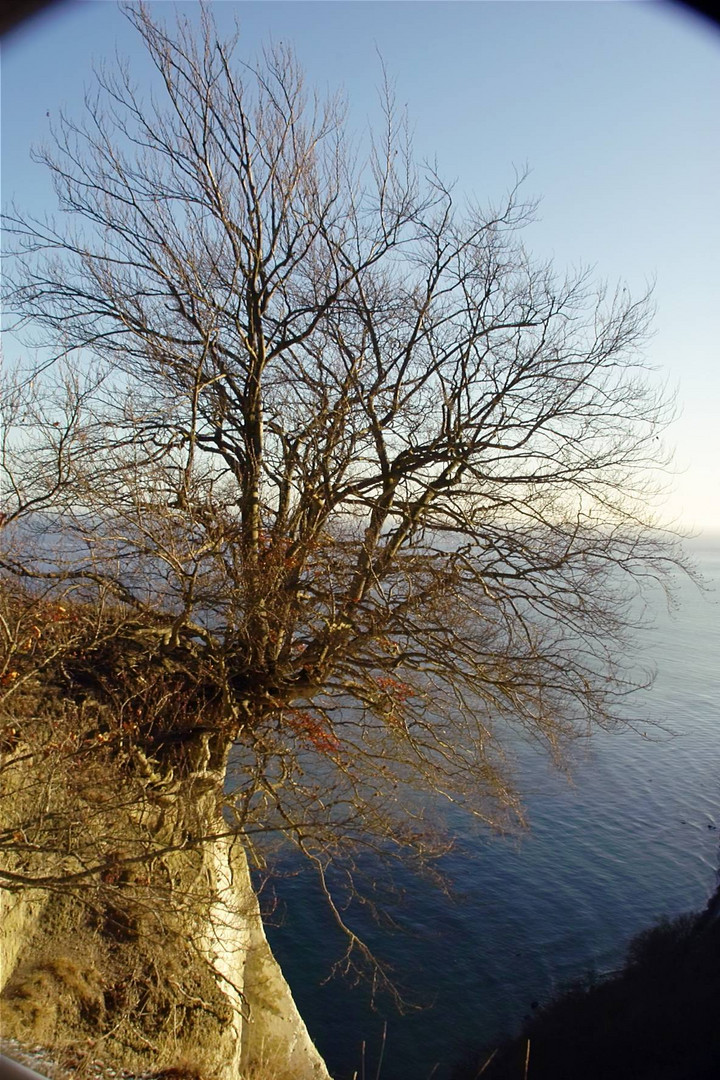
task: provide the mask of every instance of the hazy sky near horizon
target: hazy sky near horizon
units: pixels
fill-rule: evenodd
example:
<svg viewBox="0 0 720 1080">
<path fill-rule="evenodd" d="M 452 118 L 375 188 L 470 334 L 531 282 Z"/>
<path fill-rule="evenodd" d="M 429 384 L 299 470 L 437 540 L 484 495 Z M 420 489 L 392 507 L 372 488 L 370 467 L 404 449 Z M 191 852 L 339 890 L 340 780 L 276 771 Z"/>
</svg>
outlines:
<svg viewBox="0 0 720 1080">
<path fill-rule="evenodd" d="M 676 449 L 676 471 L 666 514 L 688 528 L 720 534 L 720 132 L 720 28 L 674 4 L 655 2 L 471 2 L 260 0 L 256 2 L 215 1 L 212 5 L 221 28 L 240 20 L 241 54 L 251 59 L 268 39 L 292 44 L 313 87 L 346 92 L 351 126 L 361 132 L 377 117 L 382 57 L 401 106 L 407 105 L 418 158 L 436 159 L 442 174 L 457 181 L 457 190 L 484 202 L 502 198 L 519 168 L 530 167 L 525 194 L 542 199 L 537 220 L 526 232 L 526 246 L 541 258 L 552 257 L 558 270 L 585 265 L 613 286 L 620 280 L 636 295 L 653 284 L 657 314 L 647 354 L 661 380 L 676 390 L 680 414 L 668 437 Z M 43 167 L 30 161 L 29 147 L 48 141 L 50 123 L 61 107 L 75 116 L 82 110 L 84 89 L 92 83 L 92 63 L 128 55 L 138 82 L 147 76 L 148 61 L 136 35 L 113 0 L 66 0 L 7 35 L 2 45 L 2 200 L 35 212 L 53 208 L 53 198 Z M 170 21 L 176 8 L 196 18 L 199 5 L 156 0 L 149 5 Z"/>
</svg>

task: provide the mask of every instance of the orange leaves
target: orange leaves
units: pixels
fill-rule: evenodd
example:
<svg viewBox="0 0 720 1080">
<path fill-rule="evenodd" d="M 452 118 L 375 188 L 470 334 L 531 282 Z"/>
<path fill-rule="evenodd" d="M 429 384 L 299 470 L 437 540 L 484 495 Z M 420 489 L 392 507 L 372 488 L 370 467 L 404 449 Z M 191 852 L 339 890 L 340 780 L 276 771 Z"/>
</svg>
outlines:
<svg viewBox="0 0 720 1080">
<path fill-rule="evenodd" d="M 258 545 L 259 551 L 266 562 L 275 564 L 287 570 L 294 569 L 302 563 L 299 555 L 289 555 L 292 545 L 283 536 L 277 536 L 270 532 L 260 530 L 258 534 Z"/>
<path fill-rule="evenodd" d="M 284 711 L 283 715 L 284 721 L 297 737 L 317 751 L 324 754 L 337 753 L 341 748 L 341 744 L 326 722 L 306 710 L 290 708 Z"/>
<path fill-rule="evenodd" d="M 44 744 L 42 748 L 44 752 L 50 751 L 70 756 L 78 752 L 81 748 L 82 744 L 91 741 L 87 738 L 83 740 L 82 736 L 76 732 L 57 732 L 59 733 Z"/>
<path fill-rule="evenodd" d="M 407 732 L 407 724 L 402 715 L 402 708 L 409 699 L 416 696 L 416 691 L 407 683 L 394 677 L 385 675 L 375 677 L 376 684 L 383 693 L 382 714 L 384 721 L 392 728 L 399 732 Z"/>
<path fill-rule="evenodd" d="M 28 636 L 21 644 L 20 649 L 24 652 L 32 652 L 42 635 L 43 631 L 37 624 L 33 624 L 29 629 Z"/>
<path fill-rule="evenodd" d="M 376 684 L 387 694 L 393 698 L 398 703 L 402 704 L 410 698 L 416 696 L 415 690 L 407 683 L 390 676 L 378 676 L 375 680 Z"/>
<path fill-rule="evenodd" d="M 116 885 L 122 880 L 123 874 L 122 866 L 120 864 L 112 863 L 101 872 L 100 876 L 103 883 L 111 885 Z"/>
<path fill-rule="evenodd" d="M 77 622 L 77 617 L 69 613 L 67 608 L 62 604 L 52 603 L 34 603 L 17 623 L 15 648 L 22 653 L 34 653 L 40 641 L 48 638 L 48 634 L 55 628 L 56 624 L 71 622 Z"/>
</svg>

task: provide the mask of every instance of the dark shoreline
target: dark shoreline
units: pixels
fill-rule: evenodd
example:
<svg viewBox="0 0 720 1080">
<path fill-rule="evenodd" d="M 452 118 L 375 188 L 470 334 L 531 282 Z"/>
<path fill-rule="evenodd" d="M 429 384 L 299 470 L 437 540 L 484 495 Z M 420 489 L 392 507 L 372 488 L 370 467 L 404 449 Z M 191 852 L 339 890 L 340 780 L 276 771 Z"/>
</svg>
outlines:
<svg viewBox="0 0 720 1080">
<path fill-rule="evenodd" d="M 716 1017 L 720 995 L 720 885 L 702 911 L 663 921 L 637 935 L 630 944 L 624 968 L 606 977 L 581 980 L 541 1008 L 525 1022 L 521 1034 L 498 1045 L 482 1047 L 453 1069 L 452 1080 L 517 1080 L 526 1075 L 534 1080 L 679 1080 L 715 1080 L 720 1073 L 720 1026 Z"/>
</svg>

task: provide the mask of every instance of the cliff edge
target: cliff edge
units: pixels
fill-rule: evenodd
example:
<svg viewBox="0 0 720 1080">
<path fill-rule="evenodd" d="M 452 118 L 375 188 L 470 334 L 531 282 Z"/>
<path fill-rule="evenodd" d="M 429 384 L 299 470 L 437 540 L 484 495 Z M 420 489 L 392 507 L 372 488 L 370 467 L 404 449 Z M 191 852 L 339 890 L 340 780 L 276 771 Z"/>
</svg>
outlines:
<svg viewBox="0 0 720 1080">
<path fill-rule="evenodd" d="M 78 1072 L 83 1062 L 99 1061 L 112 1068 L 159 1076 L 166 1072 L 209 1080 L 330 1080 L 266 939 L 243 848 L 235 838 L 220 834 L 196 847 L 172 852 L 148 866 L 126 867 L 119 861 L 117 876 L 81 889 L 13 892 L 0 890 L 0 1034 L 22 1045 L 44 1046 L 58 1063 Z"/>
</svg>

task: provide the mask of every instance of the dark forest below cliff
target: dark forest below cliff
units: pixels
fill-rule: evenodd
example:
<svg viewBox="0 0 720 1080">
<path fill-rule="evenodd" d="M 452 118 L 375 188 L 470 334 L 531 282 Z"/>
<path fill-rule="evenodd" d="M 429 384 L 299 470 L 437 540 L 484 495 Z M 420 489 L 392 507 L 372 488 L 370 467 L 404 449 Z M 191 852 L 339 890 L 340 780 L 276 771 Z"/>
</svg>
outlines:
<svg viewBox="0 0 720 1080">
<path fill-rule="evenodd" d="M 582 980 L 535 1013 L 518 1037 L 494 1050 L 487 1047 L 454 1071 L 453 1080 L 516 1080 L 526 1076 L 535 1080 L 672 1080 L 714 1080 L 720 1073 L 720 1028 L 717 1011 L 720 998 L 720 889 L 703 912 L 662 922 L 637 936 L 630 945 L 625 966 L 613 976 L 598 981 Z"/>
</svg>

